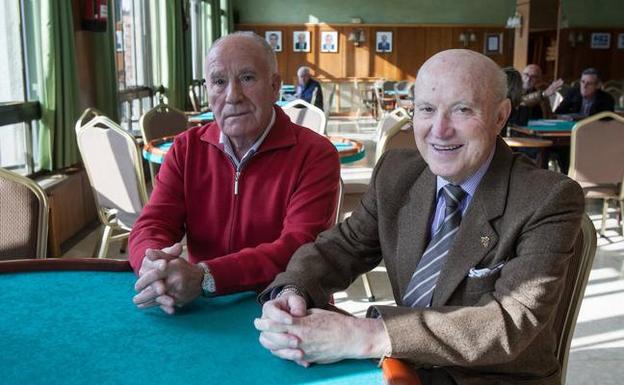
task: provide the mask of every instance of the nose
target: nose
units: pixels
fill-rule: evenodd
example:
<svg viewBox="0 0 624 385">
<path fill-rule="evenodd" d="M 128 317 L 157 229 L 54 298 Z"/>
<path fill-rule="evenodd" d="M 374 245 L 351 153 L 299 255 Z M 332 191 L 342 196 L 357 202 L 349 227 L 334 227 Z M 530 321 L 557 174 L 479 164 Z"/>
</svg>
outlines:
<svg viewBox="0 0 624 385">
<path fill-rule="evenodd" d="M 228 85 L 227 91 L 226 102 L 231 104 L 235 104 L 240 102 L 242 100 L 243 94 L 241 86 L 239 81 L 235 79 L 236 80 L 231 80 Z"/>
<path fill-rule="evenodd" d="M 452 137 L 454 133 L 454 129 L 452 124 L 449 118 L 446 114 L 442 112 L 438 112 L 432 121 L 431 134 L 436 138 L 442 139 L 446 139 Z"/>
</svg>

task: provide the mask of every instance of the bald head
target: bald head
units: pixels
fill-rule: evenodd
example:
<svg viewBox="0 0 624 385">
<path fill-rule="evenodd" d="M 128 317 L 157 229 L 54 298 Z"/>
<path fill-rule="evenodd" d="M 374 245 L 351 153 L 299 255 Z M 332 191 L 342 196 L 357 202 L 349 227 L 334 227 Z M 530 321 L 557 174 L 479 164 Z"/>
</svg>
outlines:
<svg viewBox="0 0 624 385">
<path fill-rule="evenodd" d="M 476 173 L 478 169 L 484 165 L 493 153 L 496 143 L 496 137 L 504 125 L 511 110 L 511 105 L 506 96 L 506 76 L 496 63 L 481 54 L 467 50 L 447 50 L 439 53 L 430 58 L 419 70 L 415 84 L 413 127 L 417 147 L 433 173 L 453 183 L 460 184 Z"/>
<path fill-rule="evenodd" d="M 542 78 L 542 70 L 538 65 L 534 64 L 528 64 L 522 72 L 522 76 L 523 90 L 527 91 L 535 89 L 536 85 L 540 83 Z"/>
<path fill-rule="evenodd" d="M 453 76 L 465 87 L 469 87 L 474 90 L 480 90 L 486 96 L 491 97 L 493 101 L 499 101 L 505 99 L 507 92 L 506 77 L 504 73 L 494 61 L 487 57 L 472 50 L 460 49 L 451 49 L 439 53 L 433 56 L 425 62 L 418 72 L 416 82 L 416 89 L 419 85 L 419 81 L 425 76 Z"/>
<path fill-rule="evenodd" d="M 272 48 L 266 41 L 266 40 L 252 32 L 235 32 L 220 38 L 215 41 L 209 50 L 207 57 L 207 62 L 210 62 L 211 57 L 218 53 L 224 46 L 227 47 L 237 46 L 246 49 L 250 48 L 255 50 L 257 55 L 260 55 L 267 65 L 272 75 L 277 73 L 277 62 L 274 50 Z"/>
</svg>

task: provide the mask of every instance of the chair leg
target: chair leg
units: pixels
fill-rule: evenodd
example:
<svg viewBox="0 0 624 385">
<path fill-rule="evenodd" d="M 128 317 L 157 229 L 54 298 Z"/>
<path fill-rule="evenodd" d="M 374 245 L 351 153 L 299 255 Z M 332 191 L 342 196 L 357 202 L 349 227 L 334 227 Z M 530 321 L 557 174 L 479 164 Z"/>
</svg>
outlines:
<svg viewBox="0 0 624 385">
<path fill-rule="evenodd" d="M 603 236 L 604 236 L 605 231 L 606 227 L 606 223 L 608 207 L 608 200 L 604 198 L 603 203 L 602 217 L 600 235 Z"/>
<path fill-rule="evenodd" d="M 97 256 L 97 258 L 106 258 L 113 230 L 111 226 L 105 226 L 103 232 L 100 245 Z"/>
<path fill-rule="evenodd" d="M 375 301 L 375 297 L 372 291 L 370 283 L 366 272 L 361 276 L 364 286 L 365 292 L 369 302 L 373 302 Z"/>
</svg>

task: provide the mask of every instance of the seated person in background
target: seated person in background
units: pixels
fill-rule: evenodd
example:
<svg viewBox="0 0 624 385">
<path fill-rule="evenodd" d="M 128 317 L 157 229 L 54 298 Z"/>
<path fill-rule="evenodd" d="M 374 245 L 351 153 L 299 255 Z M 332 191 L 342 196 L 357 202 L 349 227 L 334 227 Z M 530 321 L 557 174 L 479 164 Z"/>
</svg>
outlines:
<svg viewBox="0 0 624 385">
<path fill-rule="evenodd" d="M 206 62 L 209 100 L 215 115 L 215 122 L 201 127 L 194 127 L 177 136 L 158 174 L 152 195 L 133 228 L 129 240 L 129 260 L 138 277 L 134 302 L 140 308 L 159 306 L 168 313 L 200 296 L 262 289 L 284 270 L 291 256 L 300 245 L 312 241 L 318 233 L 333 224 L 339 187 L 340 167 L 337 151 L 326 138 L 291 122 L 287 115 L 274 104 L 279 94 L 281 82 L 274 53 L 268 43 L 254 33 L 232 33 L 216 41 L 209 51 Z M 181 248 L 178 243 L 185 235 L 187 240 L 188 260 L 180 257 Z"/>
<path fill-rule="evenodd" d="M 542 70 L 537 64 L 529 64 L 522 72 L 522 99 L 516 114 L 512 119 L 510 123 L 525 127 L 530 119 L 539 119 L 552 117 L 552 110 L 550 105 L 549 98 L 557 92 L 563 84 L 563 79 L 554 80 L 548 87 L 542 82 Z"/>
<path fill-rule="evenodd" d="M 321 87 L 318 81 L 314 80 L 311 76 L 309 67 L 303 66 L 298 69 L 297 73 L 298 83 L 296 87 L 295 98 L 304 100 L 323 110 L 323 96 Z"/>
<path fill-rule="evenodd" d="M 349 358 L 376 358 L 387 356 L 401 358 L 416 367 L 423 384 L 560 384 L 560 368 L 556 356 L 556 335 L 553 325 L 564 286 L 565 275 L 579 231 L 584 205 L 583 192 L 578 184 L 564 175 L 537 168 L 525 158 L 514 155 L 498 135 L 509 115 L 510 103 L 506 98 L 505 76 L 494 61 L 471 50 L 447 50 L 432 56 L 419 70 L 415 84 L 414 132 L 418 149 L 388 150 L 376 165 L 369 188 L 351 217 L 296 251 L 287 268 L 258 298 L 264 303 L 262 317 L 255 320 L 261 344 L 275 355 L 304 365 L 333 362 Z M 343 290 L 361 274 L 374 268 L 384 259 L 397 306 L 373 306 L 365 320 L 323 310 L 334 292 Z"/>
<path fill-rule="evenodd" d="M 580 83 L 580 87 L 571 89 L 566 95 L 555 111 L 555 114 L 571 114 L 573 119 L 580 119 L 605 111 L 614 111 L 614 100 L 612 96 L 606 92 L 600 89 L 601 81 L 598 71 L 594 68 L 587 68 L 582 73 Z"/>
</svg>

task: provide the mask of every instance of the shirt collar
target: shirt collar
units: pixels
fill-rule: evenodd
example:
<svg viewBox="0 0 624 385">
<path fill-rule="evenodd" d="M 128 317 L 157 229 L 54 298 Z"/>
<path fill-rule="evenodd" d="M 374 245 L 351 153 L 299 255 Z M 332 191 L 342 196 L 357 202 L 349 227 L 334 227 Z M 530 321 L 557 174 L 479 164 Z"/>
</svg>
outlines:
<svg viewBox="0 0 624 385">
<path fill-rule="evenodd" d="M 487 171 L 491 162 L 493 158 L 496 146 L 493 147 L 487 159 L 479 168 L 475 173 L 459 185 L 470 197 L 471 200 L 480 182 Z M 437 194 L 438 198 L 441 189 L 448 184 L 452 183 L 439 176 L 436 176 L 437 186 Z"/>
<path fill-rule="evenodd" d="M 262 135 L 257 139 L 251 147 L 240 160 L 236 156 L 230 141 L 228 137 L 222 131 L 220 132 L 219 143 L 224 145 L 224 150 L 236 163 L 240 163 L 249 158 L 258 151 L 259 147 L 263 142 L 274 124 L 276 119 L 276 114 L 274 108 L 272 108 L 272 113 L 270 121 L 267 127 L 263 131 Z"/>
</svg>

